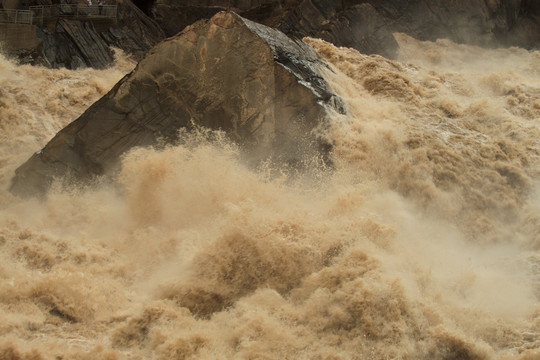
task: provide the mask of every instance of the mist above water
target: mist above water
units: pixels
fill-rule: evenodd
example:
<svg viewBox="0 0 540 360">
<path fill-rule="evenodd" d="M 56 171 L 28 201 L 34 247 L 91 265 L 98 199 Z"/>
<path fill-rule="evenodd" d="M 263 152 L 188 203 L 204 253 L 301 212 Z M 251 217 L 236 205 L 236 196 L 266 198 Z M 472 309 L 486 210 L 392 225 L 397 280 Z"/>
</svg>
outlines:
<svg viewBox="0 0 540 360">
<path fill-rule="evenodd" d="M 181 144 L 160 149 L 138 148 L 127 154 L 115 185 L 51 191 L 45 201 L 15 199 L 5 191 L 16 167 L 111 87 L 133 64 L 124 61 L 108 71 L 67 71 L 17 66 L 1 59 L 0 79 L 4 85 L 2 113 L 0 241 L 0 358 L 151 359 L 261 359 L 486 359 L 535 358 L 539 342 L 538 274 L 540 230 L 538 185 L 540 144 L 540 54 L 519 49 L 485 50 L 444 41 L 423 43 L 397 33 L 401 49 L 399 61 L 370 56 L 313 39 L 305 39 L 333 66 L 326 78 L 347 104 L 347 115 L 334 115 L 324 135 L 334 144 L 334 169 L 315 168 L 308 174 L 294 177 L 274 163 L 255 170 L 244 165 L 237 148 L 218 133 L 201 131 L 183 135 Z M 44 87 L 56 96 L 43 100 Z"/>
</svg>

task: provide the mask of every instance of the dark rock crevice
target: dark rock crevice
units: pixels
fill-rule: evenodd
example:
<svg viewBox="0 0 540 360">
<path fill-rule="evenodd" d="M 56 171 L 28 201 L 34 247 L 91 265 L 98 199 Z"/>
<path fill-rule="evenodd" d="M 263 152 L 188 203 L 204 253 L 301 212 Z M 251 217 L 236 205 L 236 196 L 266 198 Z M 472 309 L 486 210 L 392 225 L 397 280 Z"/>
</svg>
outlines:
<svg viewBox="0 0 540 360">
<path fill-rule="evenodd" d="M 148 16 L 151 16 L 152 14 L 152 9 L 155 3 L 155 0 L 133 0 L 134 5 L 136 6 Z"/>
</svg>

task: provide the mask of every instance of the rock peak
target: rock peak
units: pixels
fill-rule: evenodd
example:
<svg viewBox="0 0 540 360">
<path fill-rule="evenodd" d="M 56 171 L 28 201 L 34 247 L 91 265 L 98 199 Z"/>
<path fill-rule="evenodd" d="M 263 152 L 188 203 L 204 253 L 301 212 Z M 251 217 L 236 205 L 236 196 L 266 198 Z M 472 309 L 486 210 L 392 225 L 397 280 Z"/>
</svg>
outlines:
<svg viewBox="0 0 540 360">
<path fill-rule="evenodd" d="M 173 143 L 180 128 L 189 128 L 195 125 L 224 131 L 254 159 L 262 159 L 270 155 L 293 163 L 315 138 L 311 131 L 325 119 L 329 108 L 342 111 L 341 102 L 321 75 L 321 67 L 328 67 L 309 45 L 297 39 L 291 39 L 278 31 L 250 21 L 230 12 L 220 12 L 210 19 L 198 22 L 154 47 L 138 65 L 134 71 L 123 79 L 106 95 L 87 110 L 84 114 L 58 133 L 50 142 L 17 170 L 11 188 L 12 192 L 23 195 L 42 194 L 49 188 L 53 178 L 68 175 L 77 181 L 108 174 L 115 169 L 122 154 L 135 146 L 151 146 L 161 139 Z"/>
</svg>

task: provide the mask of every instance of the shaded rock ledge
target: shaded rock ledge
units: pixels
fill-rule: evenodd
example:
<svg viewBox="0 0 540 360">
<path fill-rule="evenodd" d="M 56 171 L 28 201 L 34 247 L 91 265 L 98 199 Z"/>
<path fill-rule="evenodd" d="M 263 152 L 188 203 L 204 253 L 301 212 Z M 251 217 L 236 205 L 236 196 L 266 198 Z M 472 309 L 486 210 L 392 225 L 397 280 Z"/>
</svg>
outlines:
<svg viewBox="0 0 540 360">
<path fill-rule="evenodd" d="M 132 73 L 123 78 L 110 92 L 93 105 L 80 117 L 58 133 L 45 147 L 17 169 L 10 190 L 17 195 L 38 195 L 46 192 L 55 177 L 68 176 L 75 180 L 82 180 L 109 173 L 115 169 L 122 154 L 134 146 L 146 146 L 154 144 L 159 140 L 174 141 L 180 128 L 189 128 L 194 124 L 214 129 L 222 129 L 255 159 L 262 159 L 270 155 L 291 162 L 298 160 L 303 152 L 316 149 L 320 144 L 312 144 L 315 137 L 312 130 L 325 119 L 329 108 L 342 112 L 343 105 L 320 74 L 320 69 L 327 66 L 310 46 L 299 40 L 293 40 L 278 31 L 242 18 L 234 13 L 222 12 L 207 20 L 189 26 L 177 35 L 160 43 L 149 52 Z"/>
</svg>

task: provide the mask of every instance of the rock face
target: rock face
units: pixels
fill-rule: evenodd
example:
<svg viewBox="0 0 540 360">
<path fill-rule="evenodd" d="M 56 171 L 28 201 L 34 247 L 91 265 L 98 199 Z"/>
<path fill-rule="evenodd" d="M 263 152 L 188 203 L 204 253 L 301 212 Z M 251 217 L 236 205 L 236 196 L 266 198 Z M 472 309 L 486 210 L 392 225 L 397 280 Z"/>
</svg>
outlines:
<svg viewBox="0 0 540 360">
<path fill-rule="evenodd" d="M 410 1 L 386 0 L 381 2 L 369 1 L 379 12 L 392 21 L 391 31 L 403 32 L 421 40 L 435 40 L 439 38 L 448 38 L 456 42 L 484 46 L 516 45 L 528 48 L 538 47 L 540 43 L 540 18 L 534 19 L 534 7 L 531 0 L 459 0 L 450 2 L 443 0 L 430 0 Z M 524 24 L 530 24 L 530 34 L 519 30 Z"/>
<path fill-rule="evenodd" d="M 208 18 L 221 11 L 232 11 L 252 20 L 264 24 L 273 28 L 277 28 L 282 22 L 283 18 L 292 10 L 300 4 L 303 0 L 180 0 L 158 0 L 153 3 L 145 2 L 146 6 L 141 4 L 144 1 L 139 0 L 139 6 L 149 8 L 153 18 L 156 20 L 168 35 L 172 36 L 185 27 L 202 18 Z"/>
<path fill-rule="evenodd" d="M 103 31 L 100 35 L 109 46 L 113 46 L 121 49 L 132 55 L 136 60 L 141 60 L 148 51 L 158 43 L 167 37 L 159 25 L 145 14 L 129 0 L 118 1 L 117 24 L 106 31 Z"/>
<path fill-rule="evenodd" d="M 269 154 L 287 161 L 296 161 L 299 153 L 309 149 L 314 136 L 309 133 L 325 118 L 329 107 L 342 112 L 341 101 L 332 91 L 321 75 L 320 68 L 326 66 L 310 46 L 299 40 L 294 41 L 277 31 L 242 18 L 236 14 L 223 12 L 217 14 L 209 20 L 196 23 L 174 37 L 166 40 L 151 50 L 132 73 L 119 82 L 109 93 L 93 105 L 78 119 L 59 132 L 42 151 L 35 154 L 17 170 L 11 189 L 15 193 L 25 195 L 45 192 L 54 177 L 68 174 L 77 180 L 104 174 L 115 167 L 121 154 L 133 147 L 155 144 L 158 139 L 174 140 L 179 128 L 188 128 L 194 124 L 225 131 L 255 158 L 261 158 Z"/>
<path fill-rule="evenodd" d="M 112 50 L 108 46 L 106 42 L 101 38 L 92 23 L 88 21 L 78 21 L 66 19 L 60 19 L 56 24 L 54 32 L 50 32 L 43 28 L 38 27 L 38 35 L 43 41 L 43 54 L 47 63 L 52 67 L 63 67 L 74 69 L 87 66 L 99 69 L 103 69 L 112 63 L 114 59 Z"/>
<path fill-rule="evenodd" d="M 137 60 L 141 60 L 145 53 L 159 42 L 165 38 L 165 34 L 158 25 L 129 0 L 124 0 L 117 3 L 117 19 L 110 19 L 95 17 L 86 19 L 82 18 L 76 19 L 68 17 L 60 17 L 56 19 L 48 19 L 42 24 L 37 25 L 37 36 L 42 40 L 41 51 L 41 56 L 33 56 L 34 62 L 56 68 L 63 67 L 74 69 L 82 67 L 90 67 L 101 69 L 110 65 L 114 59 L 111 47 L 115 47 L 123 50 Z M 40 1 L 39 5 L 51 5 L 46 1 Z M 21 58 L 27 54 L 21 54 Z"/>
<path fill-rule="evenodd" d="M 397 44 L 391 34 L 386 28 L 389 21 L 382 16 L 370 4 L 364 4 L 360 1 L 294 0 L 211 0 L 204 1 L 194 0 L 157 0 L 152 8 L 152 15 L 168 35 L 173 35 L 184 27 L 199 19 L 209 17 L 219 11 L 230 10 L 252 20 L 280 30 L 288 35 L 297 37 L 312 36 L 321 38 L 340 46 L 352 47 L 364 53 L 376 53 L 391 57 L 395 55 Z"/>
<path fill-rule="evenodd" d="M 395 58 L 398 46 L 392 34 L 392 30 L 395 20 L 368 2 L 354 1 L 347 2 L 335 1 L 313 0 L 311 1 L 303 1 L 285 16 L 279 27 L 280 30 L 293 36 L 301 37 L 308 36 L 320 38 L 336 45 L 354 48 L 363 53 L 370 54 L 378 54 L 390 58 Z M 373 2 L 380 6 L 380 2 Z"/>
<path fill-rule="evenodd" d="M 458 0 L 450 2 L 446 0 L 255 0 L 208 0 L 204 1 L 190 0 L 157 0 L 152 7 L 152 14 L 168 35 L 172 35 L 197 19 L 212 16 L 215 12 L 226 9 L 231 9 L 248 18 L 278 29 L 290 36 L 302 37 L 307 36 L 319 37 L 340 46 L 351 47 L 368 54 L 374 53 L 393 58 L 398 47 L 392 36 L 392 32 L 402 32 L 421 40 L 435 40 L 439 38 L 448 38 L 456 42 L 486 46 L 515 45 L 527 48 L 540 48 L 540 7 L 538 0 Z"/>
<path fill-rule="evenodd" d="M 421 40 L 435 40 L 439 38 L 448 38 L 457 42 L 485 46 L 519 46 L 527 48 L 540 48 L 540 6 L 538 0 L 458 0 L 450 2 L 446 0 L 210 0 L 134 0 L 138 7 L 129 0 L 118 0 L 118 22 L 108 25 L 98 21 L 63 19 L 52 26 L 43 26 L 38 29 L 38 35 L 43 41 L 43 56 L 38 58 L 34 54 L 36 49 L 18 55 L 49 66 L 74 68 L 85 66 L 101 68 L 111 63 L 113 57 L 109 46 L 115 46 L 133 55 L 136 60 L 140 60 L 148 50 L 167 36 L 173 36 L 190 24 L 201 19 L 208 19 L 220 11 L 231 10 L 246 18 L 279 30 L 288 35 L 300 38 L 307 36 L 317 37 L 341 46 L 351 47 L 367 54 L 378 54 L 391 58 L 396 57 L 398 45 L 391 33 L 402 32 Z M 59 0 L 32 0 L 32 5 L 39 4 L 46 5 Z"/>
</svg>

